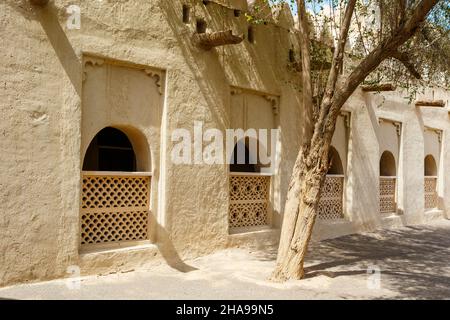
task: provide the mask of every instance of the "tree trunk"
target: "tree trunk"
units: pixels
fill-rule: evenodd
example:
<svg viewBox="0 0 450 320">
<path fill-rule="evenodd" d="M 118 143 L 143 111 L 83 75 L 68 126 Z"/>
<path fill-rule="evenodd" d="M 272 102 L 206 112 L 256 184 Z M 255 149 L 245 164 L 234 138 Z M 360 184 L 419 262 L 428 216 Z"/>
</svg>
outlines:
<svg viewBox="0 0 450 320">
<path fill-rule="evenodd" d="M 330 147 L 332 134 L 328 134 L 321 136 L 320 141 L 315 141 L 315 146 L 319 146 L 311 150 L 307 147 L 303 147 L 296 164 L 293 173 L 286 203 L 284 220 L 283 221 L 283 232 L 281 235 L 276 268 L 271 276 L 271 280 L 276 281 L 284 281 L 288 279 L 302 279 L 304 275 L 303 263 L 311 237 L 314 225 L 318 212 L 318 204 L 320 200 L 321 188 L 325 180 L 328 167 L 328 154 Z"/>
<path fill-rule="evenodd" d="M 400 26 L 396 33 L 381 41 L 375 49 L 364 58 L 352 72 L 338 83 L 339 73 L 339 66 L 343 59 L 345 45 L 351 18 L 356 1 L 349 0 L 347 6 L 337 48 L 336 48 L 325 92 L 316 121 L 311 139 L 307 135 L 310 131 L 306 129 L 307 141 L 300 151 L 295 164 L 290 184 L 286 202 L 276 268 L 272 274 L 271 279 L 275 281 L 284 281 L 288 279 L 301 279 L 304 275 L 304 260 L 311 237 L 316 217 L 321 194 L 321 189 L 326 177 L 329 165 L 328 156 L 332 138 L 335 130 L 336 120 L 342 107 L 349 97 L 371 72 L 377 68 L 382 61 L 396 54 L 399 47 L 414 35 L 438 0 L 423 0 L 416 4 L 409 19 Z M 304 0 L 297 0 L 300 20 L 300 43 L 304 49 L 309 40 L 305 24 L 306 8 Z M 309 89 L 311 78 L 307 75 L 302 77 L 303 84 L 307 86 L 307 90 L 303 90 L 303 108 L 311 107 L 310 100 L 311 91 Z M 309 53 L 306 49 L 306 54 L 302 54 L 303 66 L 303 73 L 309 72 Z M 304 117 L 309 121 L 312 114 L 309 110 Z M 310 123 L 304 123 L 307 128 Z"/>
</svg>

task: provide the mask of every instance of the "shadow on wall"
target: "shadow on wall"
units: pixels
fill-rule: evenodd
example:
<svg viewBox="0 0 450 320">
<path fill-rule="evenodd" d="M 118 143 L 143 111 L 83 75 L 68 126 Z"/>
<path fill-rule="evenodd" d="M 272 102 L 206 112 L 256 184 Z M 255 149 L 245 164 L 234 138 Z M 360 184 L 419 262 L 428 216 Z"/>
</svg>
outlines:
<svg viewBox="0 0 450 320">
<path fill-rule="evenodd" d="M 208 120 L 222 131 L 230 127 L 230 118 L 227 102 L 230 96 L 230 85 L 246 87 L 261 91 L 269 92 L 286 84 L 286 74 L 279 70 L 277 60 L 282 54 L 277 53 L 278 48 L 288 47 L 282 39 L 289 37 L 281 34 L 280 30 L 270 31 L 271 26 L 255 26 L 255 43 L 250 43 L 246 38 L 241 44 L 224 46 L 207 51 L 194 47 L 191 40 L 194 30 L 182 21 L 188 21 L 182 14 L 187 12 L 183 8 L 183 2 L 175 0 L 173 1 L 160 1 L 160 7 L 167 22 L 172 30 L 172 36 L 181 50 L 184 61 L 195 78 L 195 85 L 199 87 L 201 98 L 205 100 L 206 108 L 210 115 Z M 247 24 L 245 16 L 236 17 L 232 10 L 211 2 L 203 6 L 200 1 L 196 6 L 190 10 L 190 24 L 195 26 L 195 19 L 200 18 L 208 21 L 207 31 L 240 30 L 247 38 Z M 259 27 L 267 28 L 268 32 L 263 35 Z M 285 134 L 282 129 L 280 139 L 284 139 Z M 288 186 L 289 181 L 285 181 L 282 185 Z M 213 183 L 220 184 L 224 183 L 218 180 Z M 286 49 L 286 65 L 287 59 L 288 49 Z M 192 100 L 199 101 L 198 96 Z M 289 171 L 285 176 L 291 176 Z M 201 114 L 201 118 L 207 117 Z M 218 179 L 223 179 L 217 175 Z M 287 153 L 292 151 L 283 151 Z M 275 214 L 275 210 L 271 211 Z"/>
<path fill-rule="evenodd" d="M 167 232 L 165 228 L 158 224 L 153 214 L 150 214 L 150 223 L 156 226 L 156 233 L 158 238 L 156 244 L 161 254 L 168 265 L 173 268 L 181 272 L 186 273 L 197 270 L 196 268 L 187 264 L 182 260 L 177 251 L 170 238 L 170 236 Z"/>
<path fill-rule="evenodd" d="M 195 77 L 215 123 L 221 124 L 223 128 L 228 128 L 224 115 L 224 110 L 218 102 L 227 100 L 230 93 L 228 85 L 240 85 L 244 83 L 262 90 L 271 86 L 276 79 L 280 78 L 271 64 L 262 62 L 273 61 L 273 56 L 267 56 L 267 50 L 257 51 L 257 46 L 250 44 L 245 39 L 241 44 L 224 46 L 207 51 L 195 47 L 191 40 L 194 31 L 183 22 L 183 7 L 181 1 L 163 1 L 160 5 L 166 20 L 171 29 L 187 65 Z M 191 10 L 190 20 L 206 16 L 210 19 L 208 27 L 213 31 L 229 30 L 231 25 L 236 26 L 242 22 L 244 17 L 238 18 L 232 16 L 232 10 L 211 2 L 207 5 L 197 5 L 195 10 Z M 250 67 L 245 61 L 260 61 Z M 241 61 L 238 57 L 248 57 Z M 229 57 L 235 58 L 230 62 Z M 243 73 L 248 69 L 250 73 Z"/>
<path fill-rule="evenodd" d="M 59 22 L 58 18 L 59 12 L 57 7 L 51 2 L 44 7 L 32 6 L 28 0 L 23 0 L 19 1 L 8 1 L 7 4 L 13 9 L 21 14 L 21 15 L 28 20 L 37 20 L 41 25 L 60 62 L 79 97 L 81 98 L 82 74 L 82 65 Z"/>
</svg>

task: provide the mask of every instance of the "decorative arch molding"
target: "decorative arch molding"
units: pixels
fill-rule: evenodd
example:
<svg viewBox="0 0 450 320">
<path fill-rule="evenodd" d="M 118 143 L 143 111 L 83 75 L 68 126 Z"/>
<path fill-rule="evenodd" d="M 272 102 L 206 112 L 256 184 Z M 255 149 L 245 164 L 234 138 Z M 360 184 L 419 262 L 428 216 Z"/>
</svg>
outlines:
<svg viewBox="0 0 450 320">
<path fill-rule="evenodd" d="M 234 96 L 240 95 L 246 93 L 252 94 L 263 97 L 265 100 L 269 102 L 272 108 L 273 115 L 275 116 L 279 115 L 280 109 L 280 95 L 271 93 L 267 93 L 259 91 L 252 89 L 238 87 L 234 86 L 230 86 L 230 93 L 233 97 Z"/>
<path fill-rule="evenodd" d="M 402 132 L 402 122 L 388 119 L 383 118 L 379 118 L 378 122 L 380 123 L 378 124 L 386 123 L 390 123 L 396 127 L 396 131 L 399 138 L 400 137 Z"/>
<path fill-rule="evenodd" d="M 432 132 L 436 134 L 438 138 L 439 143 L 442 143 L 443 131 L 443 130 L 430 127 L 425 127 L 424 130 L 424 132 Z"/>
<path fill-rule="evenodd" d="M 98 57 L 91 55 L 84 55 L 83 58 L 83 82 L 86 81 L 88 75 L 87 66 L 94 67 L 102 67 L 108 62 L 113 65 L 128 67 L 141 70 L 148 76 L 154 79 L 157 89 L 160 95 L 163 95 L 164 90 L 163 85 L 163 80 L 165 72 L 160 69 L 148 67 L 120 61 Z"/>
</svg>

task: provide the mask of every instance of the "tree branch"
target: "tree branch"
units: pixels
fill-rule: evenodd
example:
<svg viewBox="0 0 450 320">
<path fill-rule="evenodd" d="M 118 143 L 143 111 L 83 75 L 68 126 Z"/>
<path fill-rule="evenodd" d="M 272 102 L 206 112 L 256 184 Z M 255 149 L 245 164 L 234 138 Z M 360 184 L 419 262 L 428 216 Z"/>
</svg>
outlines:
<svg viewBox="0 0 450 320">
<path fill-rule="evenodd" d="M 398 4 L 399 11 L 399 15 L 398 26 L 402 25 L 404 23 L 406 16 L 407 0 L 397 0 Z"/>
<path fill-rule="evenodd" d="M 364 59 L 360 63 L 347 78 L 345 82 L 338 88 L 339 93 L 336 94 L 333 98 L 333 113 L 337 113 L 345 102 L 356 89 L 360 83 L 362 83 L 367 76 L 378 67 L 380 63 L 390 56 L 403 44 L 412 37 L 424 21 L 429 13 L 439 0 L 421 0 L 415 7 L 409 19 L 391 36 L 385 39 Z"/>
<path fill-rule="evenodd" d="M 314 113 L 312 84 L 311 75 L 311 65 L 310 42 L 309 32 L 308 17 L 304 0 L 297 0 L 297 4 L 299 21 L 299 40 L 301 52 L 302 66 L 302 99 L 304 114 L 303 136 L 307 142 L 311 139 L 313 132 Z"/>
<path fill-rule="evenodd" d="M 330 71 L 326 88 L 325 97 L 331 98 L 338 78 L 339 72 L 339 68 L 344 58 L 345 45 L 347 41 L 349 29 L 355 6 L 357 0 L 349 0 L 346 8 L 344 16 L 343 23 L 339 37 L 337 47 L 334 52 L 331 70 Z"/>
<path fill-rule="evenodd" d="M 410 59 L 408 54 L 404 52 L 395 51 L 391 56 L 401 62 L 416 79 L 420 79 L 422 78 L 419 72 L 418 72 L 413 64 Z"/>
</svg>

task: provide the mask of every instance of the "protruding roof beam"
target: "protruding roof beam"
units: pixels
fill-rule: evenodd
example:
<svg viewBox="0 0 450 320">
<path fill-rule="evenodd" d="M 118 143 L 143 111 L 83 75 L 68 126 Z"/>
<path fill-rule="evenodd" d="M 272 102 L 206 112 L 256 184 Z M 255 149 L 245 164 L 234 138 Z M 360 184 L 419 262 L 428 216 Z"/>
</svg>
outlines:
<svg viewBox="0 0 450 320">
<path fill-rule="evenodd" d="M 47 5 L 49 1 L 50 0 L 30 0 L 30 2 L 32 5 L 43 6 Z"/>
<path fill-rule="evenodd" d="M 238 44 L 244 40 L 243 36 L 233 35 L 232 30 L 223 31 L 208 33 L 195 33 L 193 37 L 194 43 L 199 47 L 205 50 L 210 50 L 215 47 L 225 45 Z"/>
<path fill-rule="evenodd" d="M 366 85 L 364 85 L 361 87 L 363 92 L 375 92 L 390 91 L 394 91 L 396 90 L 396 86 L 391 83 L 386 83 L 384 84 Z"/>
<path fill-rule="evenodd" d="M 420 100 L 415 102 L 416 107 L 422 107 L 420 106 L 427 107 L 441 107 L 441 108 L 445 107 L 445 102 L 442 100 Z"/>
</svg>

